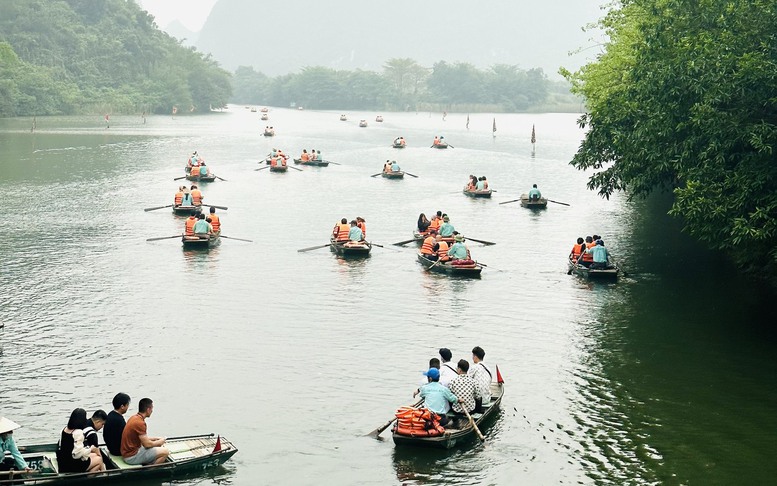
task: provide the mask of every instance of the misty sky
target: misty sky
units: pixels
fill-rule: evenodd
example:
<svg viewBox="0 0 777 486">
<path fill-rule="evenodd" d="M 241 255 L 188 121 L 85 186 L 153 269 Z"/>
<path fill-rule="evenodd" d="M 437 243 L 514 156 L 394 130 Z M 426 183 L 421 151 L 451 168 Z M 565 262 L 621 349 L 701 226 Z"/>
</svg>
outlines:
<svg viewBox="0 0 777 486">
<path fill-rule="evenodd" d="M 187 28 L 192 31 L 196 32 L 200 30 L 205 22 L 213 6 L 218 0 L 137 0 L 141 7 L 146 10 L 156 18 L 157 25 L 160 29 L 164 29 L 168 24 L 174 20 L 178 20 Z"/>
</svg>

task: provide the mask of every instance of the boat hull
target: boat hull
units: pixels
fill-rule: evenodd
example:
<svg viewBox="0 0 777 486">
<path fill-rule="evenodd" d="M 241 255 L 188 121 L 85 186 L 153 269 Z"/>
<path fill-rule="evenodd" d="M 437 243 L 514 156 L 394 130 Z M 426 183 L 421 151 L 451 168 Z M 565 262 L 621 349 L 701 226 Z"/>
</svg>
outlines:
<svg viewBox="0 0 777 486">
<path fill-rule="evenodd" d="M 144 466 L 129 466 L 119 457 L 111 456 L 103 446 L 101 451 L 107 470 L 98 474 L 86 473 L 59 473 L 56 458 L 57 444 L 47 444 L 18 447 L 26 462 L 36 473 L 24 479 L 22 484 L 18 477 L 12 480 L 0 479 L 0 485 L 23 484 L 27 485 L 94 484 L 103 484 L 121 481 L 136 482 L 156 478 L 175 478 L 203 472 L 221 465 L 232 457 L 239 450 L 226 439 L 212 434 L 179 439 L 168 440 L 166 444 L 171 453 L 168 461 L 161 464 Z M 218 440 L 221 450 L 213 452 Z"/>
<path fill-rule="evenodd" d="M 591 280 L 617 280 L 619 273 L 619 269 L 616 264 L 611 265 L 611 268 L 603 269 L 593 269 L 586 267 L 571 260 L 568 261 L 569 272 Z"/>
<path fill-rule="evenodd" d="M 521 206 L 526 208 L 533 209 L 546 209 L 548 203 L 547 199 L 542 197 L 538 200 L 530 200 L 527 194 L 522 194 L 520 198 L 520 202 Z"/>
<path fill-rule="evenodd" d="M 274 166 L 276 167 L 271 166 L 269 170 L 271 171 L 269 172 L 279 172 L 283 173 L 287 172 L 288 168 L 288 166 Z"/>
<path fill-rule="evenodd" d="M 402 446 L 436 448 L 449 449 L 472 441 L 476 436 L 474 428 L 471 425 L 467 424 L 460 429 L 447 429 L 442 435 L 435 437 L 416 437 L 397 434 L 394 428 L 392 432 L 392 437 L 396 446 Z M 491 400 L 488 406 L 482 414 L 472 414 L 473 421 L 482 432 L 485 426 L 491 424 L 499 412 L 504 391 L 504 385 L 491 383 L 491 389 L 492 395 Z"/>
<path fill-rule="evenodd" d="M 398 149 L 402 149 L 406 147 L 406 145 L 400 144 L 392 144 L 392 147 Z"/>
<path fill-rule="evenodd" d="M 446 143 L 444 144 L 433 144 L 433 146 L 431 147 L 438 149 L 446 149 L 448 148 L 448 144 Z"/>
<path fill-rule="evenodd" d="M 446 274 L 451 276 L 475 278 L 479 278 L 483 267 L 476 263 L 472 266 L 457 266 L 447 262 L 438 263 L 437 261 L 430 260 L 418 253 L 417 257 L 418 261 L 428 270 L 438 273 Z"/>
<path fill-rule="evenodd" d="M 318 167 L 326 167 L 330 164 L 329 163 L 328 161 L 319 160 L 313 161 L 303 161 L 299 159 L 293 159 L 294 163 L 300 165 L 304 165 Z"/>
<path fill-rule="evenodd" d="M 191 174 L 187 174 L 185 178 L 189 181 L 198 182 L 214 182 L 216 178 L 215 175 L 199 176 L 192 176 Z"/>
<path fill-rule="evenodd" d="M 182 216 L 187 216 L 191 215 L 192 211 L 201 210 L 201 206 L 173 206 L 172 210 L 175 215 Z"/>
<path fill-rule="evenodd" d="M 275 133 L 273 132 L 263 132 L 263 136 L 267 137 L 271 137 L 275 136 Z"/>
<path fill-rule="evenodd" d="M 369 256 L 372 247 L 371 243 L 352 244 L 337 242 L 330 238 L 330 244 L 331 251 L 335 252 L 338 255 L 344 257 L 364 257 Z"/>
<path fill-rule="evenodd" d="M 182 245 L 184 249 L 189 250 L 209 249 L 217 246 L 220 242 L 220 232 L 213 235 L 193 236 L 182 236 Z"/>
<path fill-rule="evenodd" d="M 463 193 L 469 197 L 476 198 L 491 198 L 492 194 L 492 190 L 488 189 L 480 191 L 477 190 L 473 191 L 465 189 L 463 189 Z"/>
<path fill-rule="evenodd" d="M 383 178 L 392 179 L 403 179 L 405 174 L 403 171 L 394 171 L 390 172 L 383 172 L 382 175 Z"/>
</svg>

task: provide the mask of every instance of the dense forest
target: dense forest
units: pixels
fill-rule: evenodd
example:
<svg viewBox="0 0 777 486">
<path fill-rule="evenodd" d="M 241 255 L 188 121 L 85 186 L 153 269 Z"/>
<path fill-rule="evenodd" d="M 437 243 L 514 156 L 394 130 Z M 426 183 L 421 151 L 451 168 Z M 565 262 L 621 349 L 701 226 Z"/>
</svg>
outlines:
<svg viewBox="0 0 777 486">
<path fill-rule="evenodd" d="M 670 213 L 684 220 L 685 230 L 713 248 L 726 252 L 745 270 L 777 281 L 777 67 L 777 11 L 774 0 L 733 3 L 727 0 L 692 1 L 682 0 L 628 0 L 601 21 L 611 40 L 598 60 L 567 76 L 573 83 L 575 92 L 585 97 L 588 111 L 578 122 L 588 131 L 571 164 L 582 170 L 594 169 L 588 185 L 608 198 L 614 191 L 625 190 L 630 197 L 643 197 L 657 190 L 673 191 L 674 201 Z"/>
<path fill-rule="evenodd" d="M 315 109 L 346 109 L 412 110 L 485 111 L 489 112 L 544 111 L 579 111 L 582 107 L 580 99 L 570 93 L 568 83 L 564 81 L 551 82 L 541 69 L 523 70 L 514 65 L 498 64 L 487 70 L 480 70 L 468 63 L 449 63 L 441 60 L 428 69 L 409 58 L 392 58 L 384 64 L 382 72 L 337 70 L 324 67 L 306 67 L 298 73 L 270 77 L 249 67 L 238 67 L 233 79 L 234 94 L 232 100 L 238 103 L 261 104 L 280 106 L 302 106 Z"/>
<path fill-rule="evenodd" d="M 94 112 L 107 113 L 153 112 L 169 114 L 174 106 L 181 112 L 202 111 L 225 106 L 231 94 L 230 74 L 219 67 L 215 61 L 191 48 L 182 47 L 179 42 L 157 28 L 152 17 L 130 0 L 4 0 L 0 4 L 0 116 L 67 114 Z"/>
</svg>

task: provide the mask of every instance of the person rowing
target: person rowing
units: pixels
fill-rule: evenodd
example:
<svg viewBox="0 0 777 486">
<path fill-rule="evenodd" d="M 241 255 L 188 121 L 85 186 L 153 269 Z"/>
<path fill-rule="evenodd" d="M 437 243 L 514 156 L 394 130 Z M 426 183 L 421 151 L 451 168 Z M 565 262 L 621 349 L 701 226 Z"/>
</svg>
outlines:
<svg viewBox="0 0 777 486">
<path fill-rule="evenodd" d="M 470 254 L 469 250 L 464 243 L 464 238 L 460 235 L 454 235 L 454 243 L 448 251 L 448 256 L 453 260 L 470 260 Z"/>
</svg>

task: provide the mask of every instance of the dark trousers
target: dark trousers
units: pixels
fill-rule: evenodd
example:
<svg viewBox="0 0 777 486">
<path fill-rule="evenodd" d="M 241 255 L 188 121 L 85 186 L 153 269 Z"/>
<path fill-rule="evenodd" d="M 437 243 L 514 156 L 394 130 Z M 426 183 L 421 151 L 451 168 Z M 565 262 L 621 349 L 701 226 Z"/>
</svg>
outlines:
<svg viewBox="0 0 777 486">
<path fill-rule="evenodd" d="M 474 413 L 481 413 L 483 412 L 482 403 L 482 399 L 480 398 L 476 398 L 475 401 L 475 406 Z"/>
</svg>

